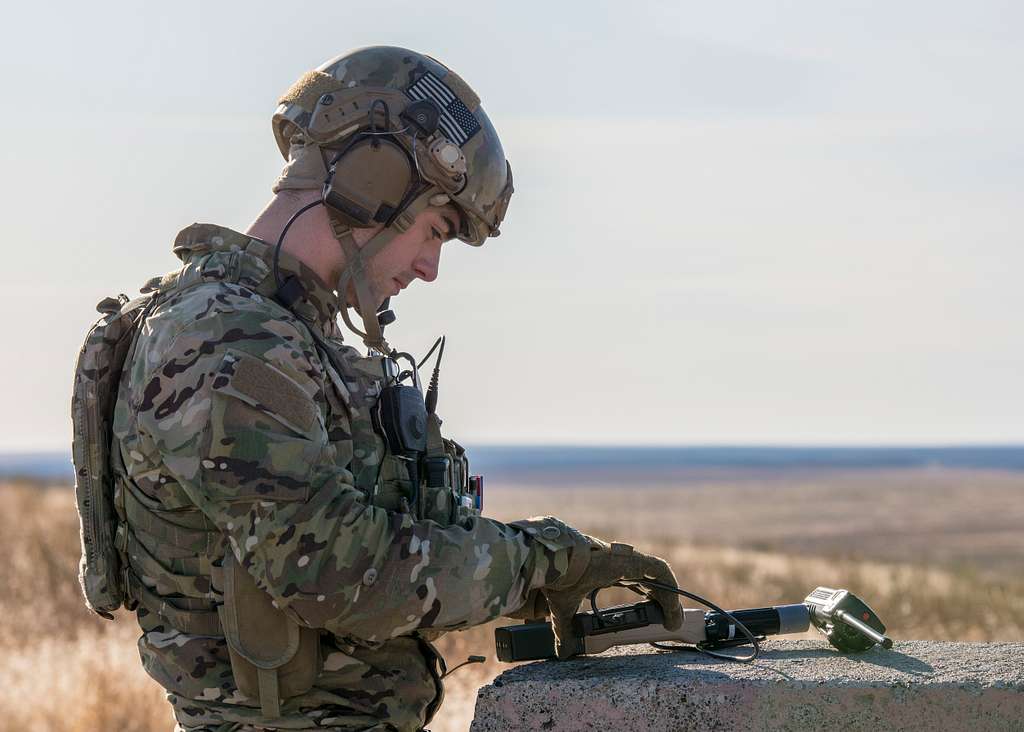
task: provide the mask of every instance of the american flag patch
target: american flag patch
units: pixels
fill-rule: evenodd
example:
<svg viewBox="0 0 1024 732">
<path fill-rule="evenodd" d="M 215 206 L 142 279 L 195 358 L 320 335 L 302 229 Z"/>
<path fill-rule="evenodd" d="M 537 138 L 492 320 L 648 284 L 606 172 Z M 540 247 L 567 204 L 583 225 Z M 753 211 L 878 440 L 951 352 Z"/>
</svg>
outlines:
<svg viewBox="0 0 1024 732">
<path fill-rule="evenodd" d="M 424 72 L 406 91 L 407 96 L 414 100 L 430 99 L 440 106 L 439 128 L 449 141 L 461 146 L 480 130 L 480 125 L 473 114 L 459 98 L 437 77 L 430 72 Z"/>
</svg>

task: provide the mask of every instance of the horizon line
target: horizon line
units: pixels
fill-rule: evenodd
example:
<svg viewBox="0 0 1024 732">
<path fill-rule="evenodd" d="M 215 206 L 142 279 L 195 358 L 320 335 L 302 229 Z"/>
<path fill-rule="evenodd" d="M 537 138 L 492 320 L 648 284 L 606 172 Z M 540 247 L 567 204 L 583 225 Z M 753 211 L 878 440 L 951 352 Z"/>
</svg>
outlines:
<svg viewBox="0 0 1024 732">
<path fill-rule="evenodd" d="M 791 449 L 969 449 L 1024 449 L 1024 440 L 1018 441 L 971 441 L 899 442 L 887 443 L 854 441 L 842 442 L 801 442 L 797 441 L 761 442 L 719 442 L 651 443 L 607 442 L 596 443 L 580 442 L 502 442 L 496 441 L 466 442 L 470 449 L 512 448 L 549 450 L 564 449 Z M 40 447 L 36 448 L 0 448 L 0 456 L 42 456 L 71 455 L 71 448 Z"/>
</svg>

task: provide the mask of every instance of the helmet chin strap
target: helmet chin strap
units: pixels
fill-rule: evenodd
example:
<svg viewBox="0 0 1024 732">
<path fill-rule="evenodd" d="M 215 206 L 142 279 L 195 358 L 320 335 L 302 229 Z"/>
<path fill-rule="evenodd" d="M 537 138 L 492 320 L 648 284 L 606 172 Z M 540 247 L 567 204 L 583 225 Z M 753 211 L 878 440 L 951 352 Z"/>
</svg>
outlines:
<svg viewBox="0 0 1024 732">
<path fill-rule="evenodd" d="M 412 225 L 417 215 L 428 206 L 432 191 L 426 191 L 412 201 L 391 225 L 378 232 L 361 247 L 356 244 L 352 229 L 340 221 L 328 210 L 332 232 L 339 243 L 345 258 L 345 266 L 338 278 L 336 289 L 339 310 L 345 324 L 350 331 L 361 337 L 366 346 L 387 355 L 392 349 L 384 338 L 377 312 L 380 303 L 376 301 L 371 290 L 367 268 L 372 258 Z M 362 321 L 363 331 L 354 325 L 348 311 L 347 295 L 349 284 L 353 285 L 356 297 L 356 309 Z"/>
<path fill-rule="evenodd" d="M 337 222 L 332 218 L 332 230 L 345 255 L 346 265 L 340 275 L 336 285 L 339 310 L 345 324 L 352 332 L 361 337 L 366 346 L 384 354 L 390 353 L 391 349 L 383 336 L 383 332 L 377 317 L 377 309 L 380 303 L 375 302 L 366 269 L 370 259 L 401 232 L 391 228 L 385 229 L 374 236 L 361 248 L 356 245 L 352 230 Z M 349 305 L 347 296 L 349 284 L 353 285 L 356 297 L 356 309 L 361 318 L 364 330 L 361 330 L 354 325 L 348 311 Z"/>
</svg>

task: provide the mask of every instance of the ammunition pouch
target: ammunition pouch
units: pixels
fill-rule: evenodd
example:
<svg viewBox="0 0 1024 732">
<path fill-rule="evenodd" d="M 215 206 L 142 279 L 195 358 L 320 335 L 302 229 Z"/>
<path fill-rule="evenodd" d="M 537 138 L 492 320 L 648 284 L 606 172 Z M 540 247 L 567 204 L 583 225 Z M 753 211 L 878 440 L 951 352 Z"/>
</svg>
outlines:
<svg viewBox="0 0 1024 732">
<path fill-rule="evenodd" d="M 389 511 L 407 513 L 414 510 L 414 504 L 416 500 L 415 491 L 409 473 L 407 464 L 387 451 L 381 462 L 377 483 L 372 498 L 373 505 Z"/>
<path fill-rule="evenodd" d="M 228 648 L 234 680 L 240 692 L 259 703 L 263 717 L 276 718 L 281 716 L 281 703 L 289 698 L 305 693 L 312 687 L 322 668 L 318 630 L 300 625 L 281 610 L 274 606 L 271 596 L 257 586 L 254 579 L 238 562 L 232 552 L 227 551 L 222 565 L 224 602 L 217 610 Z"/>
<path fill-rule="evenodd" d="M 410 512 L 419 519 L 429 519 L 443 526 L 453 525 L 481 514 L 475 496 L 470 487 L 468 462 L 463 448 L 452 440 L 444 439 L 436 453 L 429 453 L 420 460 L 418 475 L 419 479 L 418 486 L 414 487 L 410 479 L 408 463 L 387 452 L 382 460 L 377 488 L 372 499 L 373 504 L 391 511 Z M 434 419 L 433 414 L 427 419 Z"/>
<path fill-rule="evenodd" d="M 442 525 L 452 525 L 481 515 L 481 498 L 474 491 L 483 489 L 470 484 L 469 465 L 464 448 L 453 440 L 441 437 L 440 420 L 435 414 L 430 414 L 427 421 L 428 450 L 422 461 L 420 470 L 423 498 L 420 517 L 433 520 Z"/>
</svg>

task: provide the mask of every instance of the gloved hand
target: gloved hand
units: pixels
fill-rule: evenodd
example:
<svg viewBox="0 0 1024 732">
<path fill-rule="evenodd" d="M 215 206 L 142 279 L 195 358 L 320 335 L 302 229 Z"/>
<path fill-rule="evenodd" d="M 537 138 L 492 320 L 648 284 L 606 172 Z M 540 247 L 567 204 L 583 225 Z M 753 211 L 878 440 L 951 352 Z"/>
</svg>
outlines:
<svg viewBox="0 0 1024 732">
<path fill-rule="evenodd" d="M 534 621 L 543 622 L 550 614 L 545 596 L 541 589 L 534 589 L 529 592 L 523 605 L 512 611 L 505 613 L 503 617 L 528 621 Z"/>
<path fill-rule="evenodd" d="M 572 621 L 582 601 L 595 589 L 607 587 L 620 580 L 648 578 L 675 588 L 677 583 L 673 573 L 667 562 L 661 558 L 636 551 L 631 545 L 618 543 L 610 544 L 584 534 L 583 538 L 589 542 L 589 564 L 576 581 L 566 586 L 559 583 L 541 589 L 547 600 L 556 641 L 556 653 L 560 659 L 568 658 L 575 653 L 574 643 L 569 642 L 573 637 Z M 683 615 L 678 596 L 665 590 L 650 590 L 651 598 L 661 606 L 664 617 L 664 626 L 670 630 L 675 630 L 682 626 Z M 573 551 L 588 551 L 588 547 L 582 546 Z"/>
<path fill-rule="evenodd" d="M 569 548 L 571 552 L 568 565 L 558 579 L 539 587 L 541 598 L 534 589 L 528 594 L 526 604 L 507 616 L 531 619 L 542 616 L 545 599 L 551 618 L 556 641 L 556 652 L 561 660 L 570 657 L 576 652 L 572 622 L 581 602 L 595 589 L 605 588 L 620 580 L 650 579 L 675 588 L 677 583 L 670 567 L 663 559 L 636 551 L 631 545 L 606 542 L 581 533 L 552 517 L 538 517 L 511 523 L 553 550 Z M 650 590 L 650 597 L 662 607 L 665 628 L 675 630 L 682 626 L 683 615 L 678 596 L 665 590 Z"/>
</svg>

